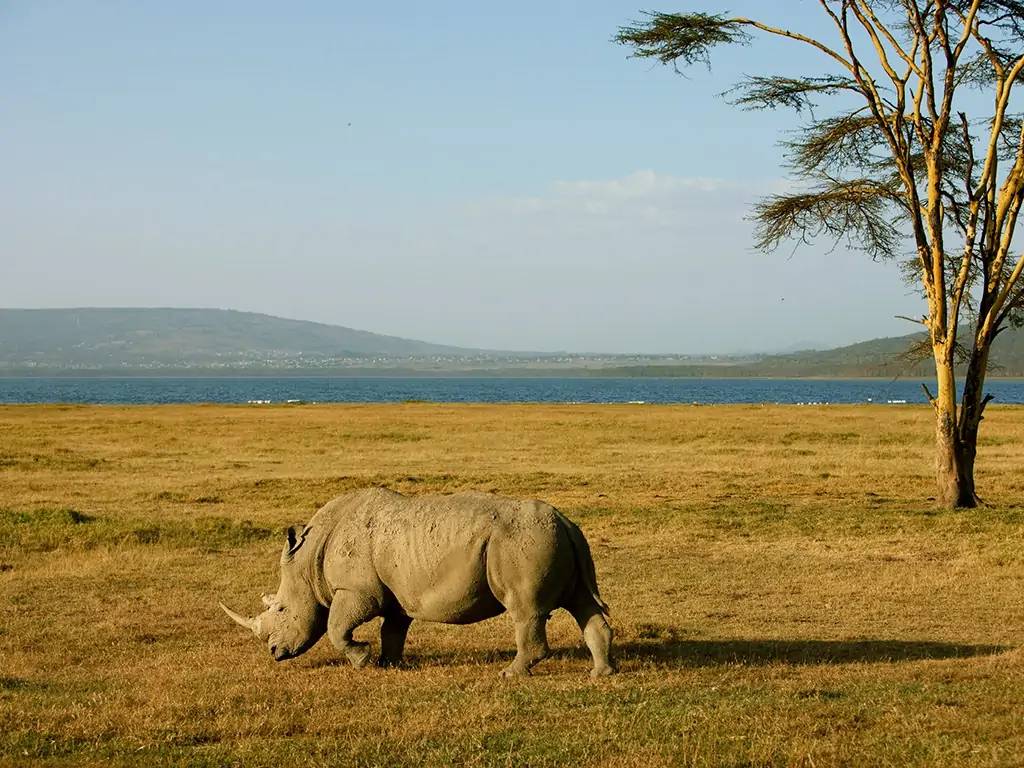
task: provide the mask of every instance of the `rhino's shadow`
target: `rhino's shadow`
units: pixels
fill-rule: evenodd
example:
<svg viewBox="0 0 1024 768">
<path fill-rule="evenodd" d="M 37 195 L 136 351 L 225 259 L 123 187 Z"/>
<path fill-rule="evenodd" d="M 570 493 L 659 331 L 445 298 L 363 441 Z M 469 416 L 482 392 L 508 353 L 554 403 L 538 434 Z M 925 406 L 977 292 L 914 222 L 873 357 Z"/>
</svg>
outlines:
<svg viewBox="0 0 1024 768">
<path fill-rule="evenodd" d="M 856 663 L 887 663 L 987 656 L 1011 650 L 1009 646 L 985 644 L 962 644 L 933 641 L 915 641 L 880 639 L 851 640 L 703 639 L 656 638 L 623 641 L 614 643 L 614 657 L 617 663 L 628 665 L 634 663 L 695 668 L 735 664 L 754 666 L 781 664 L 800 666 L 833 665 Z M 515 655 L 512 649 L 450 651 L 421 648 L 409 648 L 401 666 L 406 669 L 418 669 L 444 665 L 508 663 Z M 583 645 L 576 647 L 552 647 L 549 658 L 579 660 L 582 664 L 589 660 L 587 649 Z M 345 665 L 342 658 L 320 659 L 316 666 Z"/>
<path fill-rule="evenodd" d="M 886 663 L 938 659 L 962 658 L 991 655 L 1010 650 L 1008 646 L 973 644 L 961 644 L 933 641 L 914 641 L 882 639 L 849 640 L 707 639 L 655 639 L 631 641 L 616 644 L 617 658 L 623 661 L 634 660 L 642 662 L 681 667 L 702 667 L 732 664 L 759 666 L 775 664 L 800 665 L 833 665 L 855 663 Z"/>
</svg>

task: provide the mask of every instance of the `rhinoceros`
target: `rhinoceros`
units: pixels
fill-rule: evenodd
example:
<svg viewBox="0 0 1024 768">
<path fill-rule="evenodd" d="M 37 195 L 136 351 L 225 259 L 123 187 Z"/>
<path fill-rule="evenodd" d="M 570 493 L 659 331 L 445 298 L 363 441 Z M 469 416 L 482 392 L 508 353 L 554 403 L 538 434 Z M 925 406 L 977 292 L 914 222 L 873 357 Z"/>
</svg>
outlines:
<svg viewBox="0 0 1024 768">
<path fill-rule="evenodd" d="M 297 656 L 312 647 L 325 632 L 334 646 L 356 667 L 364 666 L 370 658 L 369 644 L 353 640 L 353 630 L 375 617 L 381 617 L 379 667 L 400 663 L 408 629 L 413 619 L 450 624 L 468 624 L 494 617 L 507 610 L 514 622 L 517 654 L 502 676 L 529 675 L 531 667 L 547 655 L 546 622 L 553 609 L 566 608 L 578 623 L 593 660 L 592 676 L 611 675 L 609 609 L 600 596 L 589 546 L 580 529 L 551 505 L 537 500 L 517 500 L 479 492 L 408 497 L 380 487 L 342 495 L 320 508 L 300 533 L 290 528 L 280 561 L 281 579 L 277 594 L 262 596 L 266 611 L 251 619 L 220 605 L 233 620 L 252 631 L 278 661 Z"/>
</svg>

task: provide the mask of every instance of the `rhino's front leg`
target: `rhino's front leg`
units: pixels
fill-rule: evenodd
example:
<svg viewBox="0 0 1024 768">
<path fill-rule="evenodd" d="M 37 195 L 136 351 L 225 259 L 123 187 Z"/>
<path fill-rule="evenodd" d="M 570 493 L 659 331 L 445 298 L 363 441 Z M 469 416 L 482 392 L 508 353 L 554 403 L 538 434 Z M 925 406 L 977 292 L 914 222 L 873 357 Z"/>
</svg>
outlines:
<svg viewBox="0 0 1024 768">
<path fill-rule="evenodd" d="M 377 666 L 385 667 L 396 666 L 401 662 L 407 633 L 412 620 L 411 618 L 402 614 L 390 614 L 385 616 L 381 626 L 381 653 Z"/>
<path fill-rule="evenodd" d="M 333 645 L 344 654 L 354 667 L 363 667 L 369 659 L 370 652 L 368 643 L 355 641 L 352 636 L 354 629 L 378 615 L 379 605 L 372 597 L 347 590 L 337 590 L 333 597 L 328 617 L 328 636 Z"/>
</svg>

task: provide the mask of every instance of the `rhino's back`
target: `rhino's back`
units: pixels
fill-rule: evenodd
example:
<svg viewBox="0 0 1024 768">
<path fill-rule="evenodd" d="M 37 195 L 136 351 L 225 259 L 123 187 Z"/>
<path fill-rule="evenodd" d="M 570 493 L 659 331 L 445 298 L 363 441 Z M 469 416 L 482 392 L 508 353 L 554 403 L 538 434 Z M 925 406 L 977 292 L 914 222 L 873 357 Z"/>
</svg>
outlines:
<svg viewBox="0 0 1024 768">
<path fill-rule="evenodd" d="M 499 561 L 491 548 L 519 554 L 516 560 L 527 565 L 555 554 L 561 544 L 555 510 L 542 502 L 522 501 L 480 492 L 410 497 L 382 490 L 365 499 L 373 565 L 377 575 L 411 617 L 448 623 L 469 623 L 496 615 L 504 610 L 501 600 L 503 578 L 495 578 L 493 564 L 489 575 L 488 560 Z"/>
</svg>

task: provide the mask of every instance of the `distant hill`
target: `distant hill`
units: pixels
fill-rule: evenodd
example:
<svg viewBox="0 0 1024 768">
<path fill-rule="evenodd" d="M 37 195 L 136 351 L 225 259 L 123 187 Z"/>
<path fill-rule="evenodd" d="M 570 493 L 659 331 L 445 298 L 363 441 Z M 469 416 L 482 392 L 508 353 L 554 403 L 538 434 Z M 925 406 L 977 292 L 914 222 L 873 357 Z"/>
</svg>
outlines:
<svg viewBox="0 0 1024 768">
<path fill-rule="evenodd" d="M 834 376 L 897 376 L 914 377 L 935 375 L 930 348 L 925 350 L 926 358 L 913 358 L 908 353 L 927 338 L 925 333 L 904 336 L 881 338 L 823 351 L 808 351 L 765 357 L 754 366 L 765 375 Z M 998 336 L 993 344 L 990 371 L 990 375 L 1024 376 L 1024 330 L 1009 328 Z"/>
<path fill-rule="evenodd" d="M 86 308 L 80 309 L 0 309 L 0 368 L 130 368 L 137 367 L 253 365 L 294 364 L 305 361 L 384 357 L 407 358 L 438 356 L 460 357 L 475 354 L 474 350 L 417 341 L 338 326 L 280 318 L 262 314 L 216 309 L 171 309 Z"/>
<path fill-rule="evenodd" d="M 712 365 L 706 363 L 661 365 L 646 364 L 605 368 L 600 375 L 640 376 L 763 377 L 881 377 L 927 378 L 935 375 L 929 349 L 925 350 L 926 358 L 916 359 L 907 354 L 927 337 L 922 333 L 898 337 L 881 338 L 826 350 L 811 350 L 784 354 L 766 355 L 756 360 Z M 996 376 L 1024 376 L 1024 329 L 1007 329 L 994 341 L 989 373 Z"/>
<path fill-rule="evenodd" d="M 728 377 L 747 376 L 803 377 L 928 377 L 934 375 L 930 360 L 910 361 L 906 354 L 924 334 L 878 339 L 832 349 L 748 357 L 657 355 L 587 355 L 495 352 L 435 344 L 331 325 L 280 318 L 256 313 L 211 309 L 81 309 L 0 309 L 0 374 L 195 372 L 283 373 L 346 372 L 376 375 L 384 369 L 393 374 L 448 373 L 483 375 L 680 376 Z M 991 374 L 1024 377 L 1024 330 L 1009 329 L 995 341 Z"/>
<path fill-rule="evenodd" d="M 876 376 L 927 375 L 931 369 L 930 358 L 921 359 L 912 357 L 910 352 L 927 338 L 925 333 L 896 337 L 885 337 L 827 350 L 808 350 L 764 357 L 756 366 L 766 375 L 784 375 L 798 370 L 801 376 L 835 375 L 842 376 Z"/>
</svg>

